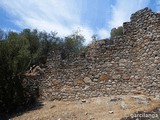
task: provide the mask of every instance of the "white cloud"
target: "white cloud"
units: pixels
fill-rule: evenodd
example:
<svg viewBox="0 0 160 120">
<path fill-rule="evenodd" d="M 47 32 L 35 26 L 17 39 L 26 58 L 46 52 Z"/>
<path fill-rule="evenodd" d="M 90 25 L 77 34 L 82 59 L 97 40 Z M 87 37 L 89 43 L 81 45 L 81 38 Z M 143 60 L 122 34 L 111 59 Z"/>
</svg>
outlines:
<svg viewBox="0 0 160 120">
<path fill-rule="evenodd" d="M 101 28 L 103 29 L 99 29 L 97 32 L 97 33 L 100 38 L 100 39 L 105 38 L 109 38 L 110 37 L 110 33 L 107 29 Z"/>
<path fill-rule="evenodd" d="M 122 23 L 129 20 L 131 14 L 140 9 L 145 7 L 149 2 L 149 0 L 115 0 L 115 4 L 112 7 L 111 12 L 112 10 L 111 17 L 111 18 L 108 17 L 109 22 L 107 21 L 108 25 L 103 26 L 103 28 L 98 28 L 97 30 L 93 30 L 87 23 L 82 23 L 86 20 L 81 20 L 82 18 L 85 19 L 81 15 L 88 9 L 92 8 L 92 5 L 87 2 L 87 5 L 91 5 L 86 10 L 85 6 L 81 6 L 85 4 L 86 4 L 86 1 L 66 0 L 26 0 L 28 1 L 20 0 L 1 0 L 0 5 L 2 7 L 9 13 L 11 14 L 13 22 L 23 29 L 24 28 L 29 28 L 34 29 L 36 28 L 40 30 L 44 30 L 48 32 L 53 31 L 57 31 L 60 36 L 62 37 L 70 34 L 79 27 L 81 31 L 81 34 L 85 36 L 86 40 L 86 44 L 90 42 L 92 40 L 91 37 L 93 34 L 97 34 L 101 40 L 103 38 L 109 37 L 110 29 L 122 25 Z M 110 13 L 110 9 L 104 9 L 106 10 Z M 82 5 L 79 3 L 83 3 Z M 83 8 L 85 8 L 84 12 Z M 100 14 L 102 13 L 97 13 Z M 90 14 L 85 14 L 88 15 Z M 101 16 L 96 16 L 99 17 Z M 108 28 L 106 27 L 109 26 Z"/>
<path fill-rule="evenodd" d="M 123 22 L 129 21 L 130 19 L 131 14 L 135 12 L 140 9 L 144 8 L 145 7 L 149 4 L 149 0 L 116 0 L 116 1 L 115 5 L 112 5 L 112 17 L 110 21 L 109 22 L 110 29 L 115 27 L 122 26 Z"/>
<path fill-rule="evenodd" d="M 94 33 L 94 32 L 91 28 L 84 26 L 82 26 L 78 25 L 80 26 L 75 26 L 71 29 L 76 30 L 78 30 L 80 32 L 78 33 L 84 36 L 86 40 L 84 44 L 86 45 L 90 43 L 92 40 L 92 38 L 91 38 Z"/>
<path fill-rule="evenodd" d="M 88 6 L 88 2 L 84 1 L 76 2 L 78 1 L 72 0 L 46 0 L 48 1 L 40 0 L 26 0 L 28 1 L 20 0 L 3 0 L 0 2 L 0 6 L 4 8 L 7 12 L 11 14 L 13 23 L 14 23 L 23 29 L 24 28 L 29 28 L 34 29 L 36 28 L 40 30 L 44 30 L 48 32 L 53 31 L 59 32 L 58 33 L 58 35 L 62 37 L 66 36 L 70 34 L 79 27 L 81 31 L 81 34 L 85 37 L 86 41 L 85 44 L 89 44 L 92 40 L 91 36 L 96 33 L 97 33 L 100 38 L 104 38 L 108 37 L 108 33 L 107 30 L 103 29 L 94 30 L 85 23 L 82 23 L 85 21 L 80 19 L 82 19 L 82 14 L 86 9 L 83 11 L 84 6 L 80 5 L 80 3 L 87 4 Z"/>
<path fill-rule="evenodd" d="M 85 41 L 85 44 L 89 44 L 92 40 L 92 38 L 91 38 L 94 33 L 92 29 L 91 31 L 91 29 L 86 27 L 87 28 L 83 27 L 80 29 L 82 29 L 81 34 L 85 37 L 87 41 Z"/>
<path fill-rule="evenodd" d="M 13 22 L 15 23 L 22 28 L 29 28 L 34 29 L 36 28 L 40 30 L 44 30 L 49 32 L 52 31 L 57 31 L 58 33 L 58 35 L 62 36 L 62 37 L 70 34 L 74 31 L 72 30 L 78 29 L 74 26 L 77 26 L 81 24 L 80 18 L 80 14 L 77 5 L 78 7 L 78 5 L 75 0 L 46 0 L 48 1 L 40 0 L 26 0 L 28 1 L 20 0 L 15 0 L 17 1 L 11 0 L 2 0 L 0 4 L 3 7 L 14 17 Z M 87 41 L 85 42 L 88 43 L 91 41 L 91 37 L 93 33 L 93 32 L 90 27 L 85 26 L 81 26 L 80 28 L 82 33 L 85 37 Z"/>
<path fill-rule="evenodd" d="M 3 28 L 2 29 L 3 31 L 7 33 L 10 31 L 19 33 L 20 32 L 15 29 Z"/>
<path fill-rule="evenodd" d="M 75 14 L 71 3 L 75 4 L 74 3 L 73 0 L 49 0 L 45 1 L 41 0 L 27 0 L 27 3 L 21 0 L 11 1 L 7 0 L 3 0 L 0 4 L 2 4 L 15 18 L 15 22 L 20 26 L 23 28 L 26 27 L 33 28 L 37 27 L 36 28 L 50 31 L 51 30 L 57 30 L 60 34 L 64 33 L 64 35 L 69 28 L 67 27 L 71 25 L 71 20 L 73 23 L 74 24 L 78 24 L 79 22 L 79 16 Z"/>
</svg>

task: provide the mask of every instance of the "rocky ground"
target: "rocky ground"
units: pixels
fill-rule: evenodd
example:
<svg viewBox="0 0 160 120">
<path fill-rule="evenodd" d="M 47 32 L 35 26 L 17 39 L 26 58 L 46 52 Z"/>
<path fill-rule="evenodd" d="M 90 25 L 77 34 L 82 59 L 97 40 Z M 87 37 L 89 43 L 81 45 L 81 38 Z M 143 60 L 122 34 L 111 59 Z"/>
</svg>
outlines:
<svg viewBox="0 0 160 120">
<path fill-rule="evenodd" d="M 9 119 L 14 120 L 143 120 L 160 120 L 160 99 L 156 98 L 149 97 L 141 95 L 130 95 L 126 96 L 121 96 L 101 97 L 94 98 L 79 100 L 81 101 L 48 101 L 42 102 L 42 106 L 36 107 L 33 111 L 33 109 L 22 114 L 11 118 Z M 137 112 L 140 111 L 142 112 Z"/>
</svg>

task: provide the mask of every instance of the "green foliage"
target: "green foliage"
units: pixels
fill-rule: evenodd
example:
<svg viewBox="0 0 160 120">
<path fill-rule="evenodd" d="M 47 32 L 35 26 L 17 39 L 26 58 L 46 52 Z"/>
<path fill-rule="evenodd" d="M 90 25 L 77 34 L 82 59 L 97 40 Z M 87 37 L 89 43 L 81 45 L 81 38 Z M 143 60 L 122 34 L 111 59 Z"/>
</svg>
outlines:
<svg viewBox="0 0 160 120">
<path fill-rule="evenodd" d="M 114 37 L 123 35 L 123 27 L 121 26 L 117 28 L 113 28 L 111 31 L 110 36 L 111 34 L 111 39 L 115 38 Z"/>
<path fill-rule="evenodd" d="M 54 32 L 48 33 L 44 32 L 40 32 L 36 30 L 24 29 L 21 33 L 11 32 L 10 32 L 6 35 L 4 31 L 0 31 L 0 107 L 0 113 L 3 112 L 8 112 L 13 110 L 18 106 L 22 106 L 28 103 L 36 97 L 33 96 L 38 96 L 37 93 L 33 93 L 31 89 L 38 88 L 35 83 L 34 83 L 27 81 L 29 84 L 24 87 L 23 80 L 24 75 L 25 71 L 29 69 L 31 66 L 36 65 L 45 64 L 46 62 L 47 57 L 48 53 L 52 50 L 56 53 L 61 52 L 62 54 L 62 58 L 66 59 L 67 58 L 72 58 L 80 55 L 80 54 L 84 48 L 83 46 L 84 38 L 83 36 L 76 33 L 66 37 L 63 39 L 55 36 L 58 34 Z"/>
<path fill-rule="evenodd" d="M 39 45 L 40 45 L 39 50 L 38 48 L 38 53 L 39 61 L 44 64 L 45 64 L 47 58 L 47 54 L 52 50 L 54 51 L 58 51 L 60 50 L 60 46 L 61 42 L 60 43 L 61 39 L 58 37 L 56 37 L 57 33 L 53 32 L 49 33 L 44 32 L 40 32 L 38 36 L 39 40 L 41 41 Z"/>
<path fill-rule="evenodd" d="M 22 103 L 24 99 L 24 96 L 22 87 L 20 82 L 18 76 L 15 75 L 17 71 L 16 68 L 17 61 L 15 60 L 16 52 L 17 52 L 17 46 L 13 47 L 12 48 L 10 42 L 14 43 L 12 42 L 14 41 L 4 41 L 0 43 L 0 77 L 0 107 L 1 105 L 0 111 L 5 112 L 9 110 L 13 109 L 14 105 L 18 105 L 18 103 Z M 11 51 L 13 50 L 16 50 L 15 52 Z"/>
<path fill-rule="evenodd" d="M 31 85 L 26 88 L 24 88 L 22 82 L 23 78 L 22 78 L 24 73 L 29 67 L 33 65 L 37 65 L 45 62 L 49 51 L 51 42 L 41 36 L 42 34 L 44 35 L 47 33 L 43 32 L 39 33 L 36 29 L 32 31 L 28 29 L 24 29 L 21 33 L 11 32 L 9 32 L 5 40 L 1 41 L 0 42 L 0 107 L 0 112 L 7 112 L 14 109 L 15 107 L 26 104 L 30 99 L 32 93 L 27 93 L 31 91 L 32 90 L 28 90 L 33 86 Z"/>
<path fill-rule="evenodd" d="M 85 40 L 83 36 L 76 33 L 73 34 L 69 36 L 65 37 L 63 45 L 62 52 L 61 51 L 62 55 L 61 53 L 62 59 L 66 59 L 67 57 L 67 59 L 72 58 L 79 56 L 84 48 L 83 44 L 84 40 Z"/>
</svg>

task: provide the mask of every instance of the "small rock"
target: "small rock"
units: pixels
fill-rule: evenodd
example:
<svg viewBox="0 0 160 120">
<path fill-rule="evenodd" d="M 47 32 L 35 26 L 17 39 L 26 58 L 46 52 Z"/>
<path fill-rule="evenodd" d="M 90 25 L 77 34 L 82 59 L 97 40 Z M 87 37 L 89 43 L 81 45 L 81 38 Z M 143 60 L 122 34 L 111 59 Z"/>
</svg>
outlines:
<svg viewBox="0 0 160 120">
<path fill-rule="evenodd" d="M 88 84 L 93 82 L 91 80 L 89 77 L 85 77 L 83 80 L 84 82 Z"/>
<path fill-rule="evenodd" d="M 86 99 L 84 99 L 80 102 L 86 103 Z"/>
<path fill-rule="evenodd" d="M 123 101 L 123 99 L 121 98 L 115 98 L 117 97 L 110 99 L 109 102 L 116 102 Z"/>
<path fill-rule="evenodd" d="M 160 95 L 156 95 L 155 97 L 156 99 L 160 99 Z"/>
<path fill-rule="evenodd" d="M 109 111 L 109 114 L 113 114 L 114 112 L 113 111 Z"/>
<path fill-rule="evenodd" d="M 53 105 L 49 108 L 53 109 L 52 108 L 56 107 L 56 105 Z"/>
<path fill-rule="evenodd" d="M 93 79 L 93 82 L 98 82 L 98 79 L 94 78 L 96 79 Z"/>
<path fill-rule="evenodd" d="M 85 112 L 85 115 L 88 115 L 88 112 Z"/>
<path fill-rule="evenodd" d="M 122 101 L 121 104 L 121 109 L 125 110 L 126 109 L 128 108 L 124 101 Z"/>
<path fill-rule="evenodd" d="M 95 74 L 95 79 L 98 79 L 99 78 L 99 74 L 97 74 L 96 76 Z"/>
<path fill-rule="evenodd" d="M 61 115 L 66 118 L 67 117 L 69 116 L 69 113 L 67 112 L 62 112 Z"/>
<path fill-rule="evenodd" d="M 119 75 L 114 75 L 113 74 L 112 79 L 116 80 L 120 79 L 121 76 Z"/>
<path fill-rule="evenodd" d="M 91 87 L 86 85 L 84 89 L 82 90 L 87 90 Z"/>
</svg>

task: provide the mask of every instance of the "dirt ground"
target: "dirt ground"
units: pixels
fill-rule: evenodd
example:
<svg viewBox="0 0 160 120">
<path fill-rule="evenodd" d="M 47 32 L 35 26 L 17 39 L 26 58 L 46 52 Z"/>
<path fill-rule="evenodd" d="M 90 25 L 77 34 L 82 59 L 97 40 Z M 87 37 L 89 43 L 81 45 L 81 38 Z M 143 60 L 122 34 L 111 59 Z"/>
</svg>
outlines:
<svg viewBox="0 0 160 120">
<path fill-rule="evenodd" d="M 121 120 L 121 119 L 125 120 L 124 117 L 133 115 L 133 113 L 140 111 L 147 112 L 151 111 L 156 108 L 160 106 L 160 99 L 157 99 L 150 97 L 139 95 L 138 96 L 134 95 L 129 95 L 127 96 L 121 96 L 101 97 L 93 98 L 76 101 L 46 101 L 42 102 L 42 104 L 41 108 L 40 108 L 23 113 L 22 115 L 11 118 L 11 120 Z M 159 115 L 157 120 L 160 120 Z M 145 120 L 151 120 L 149 119 L 145 118 L 147 119 Z"/>
</svg>

